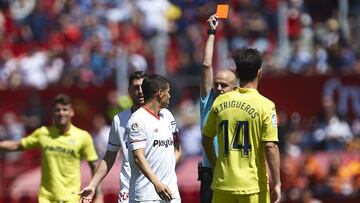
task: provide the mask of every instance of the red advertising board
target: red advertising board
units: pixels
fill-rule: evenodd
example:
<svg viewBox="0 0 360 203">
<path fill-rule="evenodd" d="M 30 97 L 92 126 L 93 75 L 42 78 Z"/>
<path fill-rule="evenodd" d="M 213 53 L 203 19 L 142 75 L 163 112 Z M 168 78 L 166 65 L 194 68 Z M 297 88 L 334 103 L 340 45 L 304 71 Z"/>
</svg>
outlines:
<svg viewBox="0 0 360 203">
<path fill-rule="evenodd" d="M 283 111 L 289 115 L 294 112 L 298 112 L 301 116 L 306 118 L 317 115 L 321 108 L 321 101 L 324 96 L 328 96 L 334 99 L 337 104 L 338 110 L 343 114 L 349 116 L 349 118 L 360 117 L 360 75 L 328 76 L 311 76 L 289 75 L 282 75 L 280 76 L 270 76 L 264 77 L 260 83 L 259 89 L 262 94 L 275 102 L 277 107 L 278 112 Z"/>
<path fill-rule="evenodd" d="M 285 112 L 288 116 L 297 111 L 303 118 L 308 118 L 317 115 L 321 108 L 322 97 L 326 95 L 332 97 L 336 101 L 339 111 L 350 118 L 356 117 L 360 118 L 360 75 L 345 75 L 341 76 L 333 75 L 325 76 L 321 75 L 315 76 L 306 76 L 289 74 L 283 75 L 268 75 L 262 78 L 259 88 L 262 94 L 275 102 L 278 112 Z M 0 91 L 0 116 L 5 112 L 9 110 L 19 113 L 25 108 L 29 101 L 30 95 L 34 94 L 38 94 L 42 103 L 48 108 L 51 100 L 54 95 L 60 92 L 64 92 L 70 94 L 80 109 L 77 109 L 76 122 L 80 121 L 79 126 L 87 128 L 94 114 L 104 111 L 107 104 L 107 93 L 115 88 L 115 85 L 108 84 L 104 86 L 99 87 L 77 88 L 63 89 L 59 87 L 53 87 L 40 91 L 19 90 L 15 91 L 10 90 Z M 177 81 L 169 78 L 170 83 Z"/>
</svg>

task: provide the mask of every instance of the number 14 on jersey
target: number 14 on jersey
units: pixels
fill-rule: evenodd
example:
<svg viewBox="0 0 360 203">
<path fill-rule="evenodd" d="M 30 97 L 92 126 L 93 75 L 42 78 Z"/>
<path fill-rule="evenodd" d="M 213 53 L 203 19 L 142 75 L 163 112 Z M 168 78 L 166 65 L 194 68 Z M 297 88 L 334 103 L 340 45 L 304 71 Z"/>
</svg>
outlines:
<svg viewBox="0 0 360 203">
<path fill-rule="evenodd" d="M 249 155 L 250 150 L 251 152 L 251 146 L 249 143 L 249 122 L 247 121 L 236 121 L 235 127 L 234 134 L 229 136 L 229 121 L 227 120 L 222 120 L 219 125 L 219 129 L 223 131 L 224 139 L 224 155 L 226 158 L 229 154 L 229 150 L 236 151 L 242 150 L 242 157 L 247 158 Z M 229 137 L 232 138 L 231 143 L 229 143 Z"/>
</svg>

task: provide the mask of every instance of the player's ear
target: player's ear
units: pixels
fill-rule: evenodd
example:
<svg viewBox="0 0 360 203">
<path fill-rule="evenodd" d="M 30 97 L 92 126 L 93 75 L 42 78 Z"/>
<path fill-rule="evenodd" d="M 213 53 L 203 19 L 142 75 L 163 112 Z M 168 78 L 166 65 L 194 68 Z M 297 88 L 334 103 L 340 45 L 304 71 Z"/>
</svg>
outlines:
<svg viewBox="0 0 360 203">
<path fill-rule="evenodd" d="M 261 67 L 258 71 L 257 75 L 257 79 L 258 77 L 260 79 L 262 76 L 262 69 Z"/>
<path fill-rule="evenodd" d="M 165 92 L 161 89 L 159 89 L 158 92 L 159 96 L 162 97 L 164 93 Z"/>
<path fill-rule="evenodd" d="M 71 105 L 69 111 L 70 109 L 70 115 L 72 118 L 75 114 L 75 112 L 72 106 Z"/>
<path fill-rule="evenodd" d="M 163 95 L 163 90 L 159 89 L 159 91 L 158 89 L 155 95 L 156 98 L 161 99 Z"/>
</svg>

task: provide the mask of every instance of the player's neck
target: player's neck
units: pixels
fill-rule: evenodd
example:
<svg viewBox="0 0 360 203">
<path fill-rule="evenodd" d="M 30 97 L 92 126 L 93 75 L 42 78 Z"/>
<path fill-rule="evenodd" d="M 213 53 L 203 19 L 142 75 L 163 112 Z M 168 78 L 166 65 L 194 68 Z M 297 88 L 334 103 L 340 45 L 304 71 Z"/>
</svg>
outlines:
<svg viewBox="0 0 360 203">
<path fill-rule="evenodd" d="M 71 123 L 64 125 L 58 125 L 56 126 L 61 134 L 63 134 L 67 132 L 67 130 L 68 132 L 71 126 Z"/>
<path fill-rule="evenodd" d="M 253 81 L 244 83 L 240 83 L 240 87 L 242 88 L 253 89 L 257 89 L 258 87 L 258 80 L 256 79 Z"/>
<path fill-rule="evenodd" d="M 141 107 L 143 105 L 138 105 L 134 104 L 131 108 L 131 112 L 133 113 Z"/>
<path fill-rule="evenodd" d="M 155 115 L 159 115 L 160 110 L 161 108 L 160 109 L 160 104 L 158 102 L 154 101 L 155 102 L 151 102 L 145 103 L 143 107 L 154 114 Z"/>
</svg>

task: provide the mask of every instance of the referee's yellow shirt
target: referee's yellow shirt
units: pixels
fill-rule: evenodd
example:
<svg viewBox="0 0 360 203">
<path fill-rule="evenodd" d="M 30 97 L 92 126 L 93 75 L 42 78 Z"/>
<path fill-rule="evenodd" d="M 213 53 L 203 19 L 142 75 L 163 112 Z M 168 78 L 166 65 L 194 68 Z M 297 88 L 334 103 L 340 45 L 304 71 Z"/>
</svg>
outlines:
<svg viewBox="0 0 360 203">
<path fill-rule="evenodd" d="M 226 93 L 217 97 L 212 107 L 207 121 L 203 129 L 203 135 L 210 137 L 218 136 L 219 153 L 212 184 L 212 189 L 216 191 L 232 193 L 233 194 L 251 194 L 268 190 L 268 179 L 266 171 L 264 148 L 264 141 L 278 141 L 277 119 L 275 105 L 272 101 L 263 96 L 255 89 L 238 88 L 234 91 Z"/>
<path fill-rule="evenodd" d="M 70 129 L 63 134 L 60 134 L 58 129 L 54 127 L 48 127 L 44 126 L 37 129 L 29 136 L 21 139 L 21 144 L 24 149 L 40 148 L 41 152 L 41 184 L 39 192 L 39 197 L 45 198 L 51 200 L 62 201 L 78 199 L 79 195 L 81 182 L 80 165 L 81 159 L 84 158 L 89 161 L 94 161 L 98 159 L 91 135 L 87 132 L 71 125 Z"/>
</svg>

